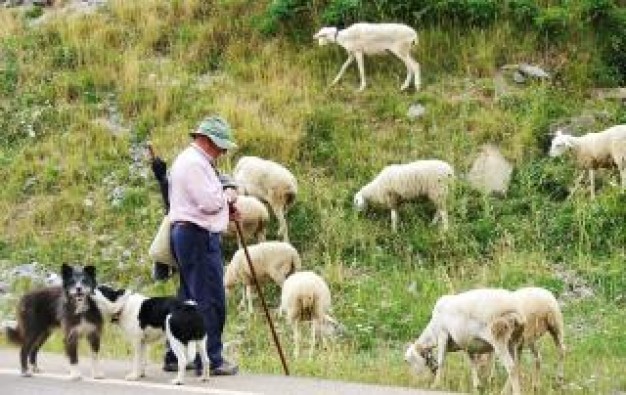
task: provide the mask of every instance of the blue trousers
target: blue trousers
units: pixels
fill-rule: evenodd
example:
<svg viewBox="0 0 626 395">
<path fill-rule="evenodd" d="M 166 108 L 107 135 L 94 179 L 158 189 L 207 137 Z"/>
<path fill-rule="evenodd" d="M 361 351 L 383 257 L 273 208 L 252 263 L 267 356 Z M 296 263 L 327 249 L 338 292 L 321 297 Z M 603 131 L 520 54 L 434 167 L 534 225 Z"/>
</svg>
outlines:
<svg viewBox="0 0 626 395">
<path fill-rule="evenodd" d="M 222 335 L 226 318 L 226 299 L 223 281 L 224 271 L 220 234 L 210 232 L 191 223 L 174 223 L 171 230 L 171 238 L 172 250 L 180 266 L 181 284 L 178 295 L 183 299 L 191 299 L 195 301 L 202 316 L 207 330 L 207 349 L 212 368 L 220 366 L 223 362 L 222 352 L 223 350 Z M 165 358 L 165 363 L 176 361 L 176 356 L 168 349 Z"/>
</svg>

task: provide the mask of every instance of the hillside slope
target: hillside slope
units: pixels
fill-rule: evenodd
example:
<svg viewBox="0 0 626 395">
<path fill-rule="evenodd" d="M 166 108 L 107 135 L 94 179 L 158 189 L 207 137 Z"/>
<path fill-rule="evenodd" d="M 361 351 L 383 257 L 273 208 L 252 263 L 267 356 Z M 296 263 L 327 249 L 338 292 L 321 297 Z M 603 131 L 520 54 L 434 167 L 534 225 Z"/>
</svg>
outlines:
<svg viewBox="0 0 626 395">
<path fill-rule="evenodd" d="M 622 79 L 601 53 L 603 47 L 585 18 L 571 36 L 524 30 L 505 19 L 487 26 L 464 26 L 443 20 L 424 23 L 414 54 L 422 66 L 423 89 L 419 92 L 399 93 L 405 68 L 390 56 L 366 59 L 368 90 L 357 94 L 357 71 L 351 68 L 337 87 L 327 87 L 346 57 L 340 47 L 318 47 L 311 37 L 324 18 L 324 6 L 340 2 L 317 2 L 295 14 L 279 18 L 273 35 L 266 35 L 272 10 L 268 2 L 216 1 L 112 0 L 94 13 L 62 13 L 63 1 L 41 18 L 31 9 L 0 9 L 0 176 L 5 182 L 0 191 L 0 260 L 5 270 L 32 261 L 54 271 L 63 261 L 96 263 L 102 280 L 155 294 L 173 292 L 175 283 L 153 284 L 146 250 L 163 214 L 159 193 L 145 160 L 144 145 L 148 139 L 168 162 L 189 142 L 187 134 L 205 114 L 220 113 L 232 123 L 240 148 L 220 166 L 229 171 L 241 155 L 257 155 L 279 161 L 293 170 L 301 183 L 297 202 L 288 215 L 291 239 L 303 256 L 303 266 L 318 271 L 328 279 L 335 299 L 334 314 L 347 326 L 347 335 L 314 360 L 292 361 L 295 373 L 364 381 L 422 386 L 427 384 L 410 376 L 402 360 L 403 344 L 415 337 L 428 319 L 433 302 L 442 294 L 480 286 L 514 287 L 533 284 L 550 288 L 563 302 L 567 325 L 566 384 L 571 393 L 604 393 L 626 389 L 622 368 L 626 360 L 625 313 L 626 199 L 614 185 L 619 179 L 614 171 L 600 171 L 598 199 L 591 202 L 583 192 L 566 201 L 564 196 L 575 177 L 572 161 L 547 158 L 545 148 L 554 125 L 573 124 L 578 134 L 626 121 L 623 103 L 595 98 L 593 87 L 616 87 Z M 480 145 L 496 143 L 516 168 L 507 198 L 484 197 L 459 180 L 451 203 L 451 230 L 445 234 L 429 224 L 434 209 L 425 202 L 401 208 L 399 233 L 391 234 L 388 211 L 374 210 L 359 216 L 352 209 L 352 195 L 385 165 L 435 157 L 451 162 L 460 176 L 466 173 Z M 279 372 L 262 316 L 241 315 L 232 300 L 226 339 L 239 341 L 238 359 L 245 370 Z M 554 76 L 550 81 L 516 85 L 507 73 L 498 77 L 499 66 L 523 62 L 541 65 Z M 468 372 L 462 356 L 452 356 L 444 386 L 452 390 L 469 390 Z M 544 393 L 552 393 L 549 378 L 554 372 L 552 345 L 545 344 Z M 422 117 L 410 120 L 406 111 L 417 102 L 427 109 Z M 276 288 L 268 294 L 272 305 L 278 305 Z M 18 283 L 12 286 L 17 295 L 28 285 Z M 10 297 L 0 311 L 10 315 Z M 271 222 L 270 239 L 276 236 L 276 221 Z M 489 389 L 499 391 L 503 375 Z M 236 246 L 227 242 L 227 260 Z M 107 345 L 108 353 L 125 353 Z"/>
</svg>

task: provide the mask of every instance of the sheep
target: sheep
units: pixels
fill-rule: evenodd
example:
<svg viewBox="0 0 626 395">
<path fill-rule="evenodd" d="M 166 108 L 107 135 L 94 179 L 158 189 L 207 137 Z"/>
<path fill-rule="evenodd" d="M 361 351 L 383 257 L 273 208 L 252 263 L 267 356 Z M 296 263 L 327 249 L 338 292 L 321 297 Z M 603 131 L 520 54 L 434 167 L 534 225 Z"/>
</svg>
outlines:
<svg viewBox="0 0 626 395">
<path fill-rule="evenodd" d="M 588 170 L 590 185 L 591 199 L 595 198 L 595 178 L 594 169 L 616 166 L 620 173 L 622 190 L 626 190 L 626 124 L 613 126 L 601 132 L 593 133 L 589 133 L 578 137 L 563 133 L 560 129 L 557 131 L 552 141 L 549 153 L 550 157 L 557 157 L 571 149 L 574 154 L 578 167 L 584 170 Z M 570 193 L 570 197 L 578 187 L 580 182 L 584 176 L 584 171 L 577 179 Z"/>
<path fill-rule="evenodd" d="M 328 314 L 331 306 L 331 294 L 328 286 L 324 279 L 312 271 L 301 271 L 293 274 L 286 279 L 283 285 L 281 295 L 281 303 L 278 311 L 280 315 L 285 315 L 292 328 L 294 345 L 293 355 L 296 359 L 299 355 L 299 346 L 300 340 L 299 323 L 303 321 L 311 321 L 311 338 L 309 352 L 309 358 L 311 357 L 316 343 L 316 334 L 319 333 L 323 343 L 326 344 L 327 337 L 335 333 L 340 325 L 335 319 Z"/>
<path fill-rule="evenodd" d="M 234 169 L 233 176 L 239 187 L 241 193 L 254 196 L 268 203 L 280 223 L 278 232 L 282 237 L 285 242 L 289 241 L 287 225 L 285 215 L 290 206 L 294 203 L 297 192 L 297 181 L 293 174 L 287 169 L 281 165 L 272 161 L 252 156 L 246 156 L 240 158 Z"/>
<path fill-rule="evenodd" d="M 413 77 L 415 89 L 419 90 L 421 85 L 420 66 L 410 55 L 410 51 L 413 45 L 417 43 L 417 34 L 414 29 L 404 24 L 392 23 L 356 23 L 340 31 L 335 27 L 322 27 L 313 37 L 322 46 L 333 42 L 343 47 L 348 53 L 348 58 L 331 84 L 335 85 L 341 78 L 350 64 L 356 59 L 360 77 L 360 84 L 359 91 L 364 91 L 366 84 L 364 65 L 364 54 L 379 54 L 388 51 L 394 54 L 405 64 L 407 71 L 406 79 L 401 87 L 403 91 L 409 87 Z"/>
<path fill-rule="evenodd" d="M 483 288 L 468 291 L 454 295 L 444 295 L 438 299 L 433 309 L 431 319 L 417 340 L 406 349 L 405 359 L 418 374 L 429 371 L 434 375 L 433 387 L 439 386 L 441 382 L 443 365 L 446 352 L 465 350 L 471 358 L 475 355 L 494 351 L 508 372 L 508 378 L 505 390 L 511 387 L 514 395 L 520 395 L 519 371 L 514 351 L 522 339 L 522 334 L 526 321 L 512 292 L 504 289 Z M 435 348 L 438 353 L 434 355 Z"/>
<path fill-rule="evenodd" d="M 237 197 L 235 203 L 235 207 L 242 217 L 239 221 L 241 225 L 241 229 L 244 240 L 247 240 L 253 237 L 259 242 L 265 241 L 266 231 L 267 224 L 269 220 L 269 214 L 265 205 L 255 197 L 242 195 Z M 224 236 L 237 238 L 236 226 L 234 222 L 230 221 Z M 241 247 L 241 241 L 237 240 L 240 247 Z"/>
<path fill-rule="evenodd" d="M 519 307 L 526 320 L 521 340 L 516 351 L 516 358 L 518 365 L 520 362 L 522 349 L 527 346 L 534 356 L 535 368 L 532 377 L 532 386 L 536 392 L 539 388 L 539 375 L 541 364 L 541 357 L 536 344 L 545 333 L 549 332 L 557 348 L 558 357 L 557 372 L 557 383 L 562 386 L 564 373 L 563 365 L 565 352 L 564 337 L 564 325 L 562 313 L 558 302 L 552 293 L 545 289 L 537 287 L 524 287 L 513 292 L 513 296 L 517 299 Z M 478 387 L 477 363 L 472 358 L 472 376 L 475 388 Z"/>
<path fill-rule="evenodd" d="M 401 202 L 413 200 L 421 196 L 427 196 L 435 205 L 437 210 L 431 223 L 436 224 L 440 219 L 444 230 L 448 230 L 447 200 L 450 182 L 454 175 L 454 171 L 451 165 L 441 160 L 420 160 L 406 164 L 396 164 L 387 166 L 369 183 L 360 189 L 354 196 L 354 205 L 357 211 L 364 211 L 368 203 L 374 203 L 390 209 L 391 213 L 392 231 L 397 232 L 398 213 L 396 213 Z"/>
<path fill-rule="evenodd" d="M 248 250 L 259 285 L 271 280 L 281 287 L 287 277 L 301 268 L 301 259 L 297 250 L 290 244 L 286 242 L 274 241 L 268 241 L 248 246 Z M 233 256 L 228 266 L 226 267 L 224 277 L 224 284 L 227 294 L 239 283 L 244 284 L 243 296 L 239 306 L 245 309 L 246 299 L 249 313 L 253 313 L 252 300 L 252 295 L 254 283 L 244 250 L 240 248 Z"/>
</svg>

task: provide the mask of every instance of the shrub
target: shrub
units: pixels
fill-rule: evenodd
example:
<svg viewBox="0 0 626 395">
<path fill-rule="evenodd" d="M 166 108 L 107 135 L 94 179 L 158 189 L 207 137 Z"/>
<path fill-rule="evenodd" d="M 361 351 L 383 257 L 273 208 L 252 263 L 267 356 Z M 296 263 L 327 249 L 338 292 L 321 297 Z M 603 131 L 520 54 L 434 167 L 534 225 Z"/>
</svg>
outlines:
<svg viewBox="0 0 626 395">
<path fill-rule="evenodd" d="M 548 39 L 558 38 L 562 38 L 568 33 L 568 29 L 570 25 L 570 13 L 565 8 L 557 7 L 550 7 L 541 11 L 535 19 L 535 24 L 541 35 Z"/>
</svg>

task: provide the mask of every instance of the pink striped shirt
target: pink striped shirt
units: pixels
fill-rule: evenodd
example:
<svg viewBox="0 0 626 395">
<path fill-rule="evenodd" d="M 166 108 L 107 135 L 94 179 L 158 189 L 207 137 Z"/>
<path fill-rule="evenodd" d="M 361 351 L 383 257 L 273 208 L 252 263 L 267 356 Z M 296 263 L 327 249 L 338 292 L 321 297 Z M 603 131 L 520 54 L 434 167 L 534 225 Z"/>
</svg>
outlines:
<svg viewBox="0 0 626 395">
<path fill-rule="evenodd" d="M 177 156 L 170 170 L 169 189 L 170 208 L 169 215 L 170 221 L 188 221 L 212 232 L 222 232 L 226 230 L 229 220 L 228 205 L 220 182 L 216 172 L 212 165 L 213 158 L 193 143 Z"/>
</svg>

